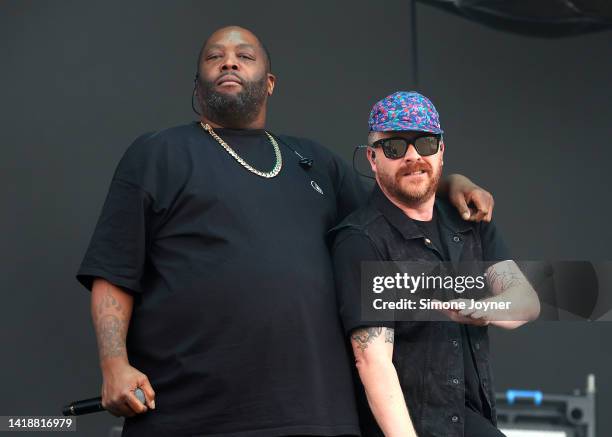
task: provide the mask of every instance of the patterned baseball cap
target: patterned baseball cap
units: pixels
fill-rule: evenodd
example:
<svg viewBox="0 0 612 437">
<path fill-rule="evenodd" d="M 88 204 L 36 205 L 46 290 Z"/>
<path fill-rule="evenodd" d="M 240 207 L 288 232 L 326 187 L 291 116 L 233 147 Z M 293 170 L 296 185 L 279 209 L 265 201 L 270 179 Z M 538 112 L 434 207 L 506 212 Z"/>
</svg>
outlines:
<svg viewBox="0 0 612 437">
<path fill-rule="evenodd" d="M 428 132 L 441 135 L 444 131 L 440 128 L 439 115 L 432 102 L 426 97 L 414 91 L 398 91 L 386 97 L 375 104 L 372 109 L 368 121 L 369 127 L 369 131 L 377 132 L 396 131 L 415 131 Z"/>
</svg>

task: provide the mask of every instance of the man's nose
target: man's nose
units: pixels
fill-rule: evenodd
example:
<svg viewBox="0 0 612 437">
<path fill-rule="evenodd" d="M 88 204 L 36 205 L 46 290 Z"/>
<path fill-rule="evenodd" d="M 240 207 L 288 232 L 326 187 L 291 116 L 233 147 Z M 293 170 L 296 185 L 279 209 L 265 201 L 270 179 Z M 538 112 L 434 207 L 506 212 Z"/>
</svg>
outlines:
<svg viewBox="0 0 612 437">
<path fill-rule="evenodd" d="M 230 70 L 238 70 L 238 64 L 237 59 L 233 56 L 230 55 L 225 58 L 223 63 L 221 67 L 223 71 Z"/>
<path fill-rule="evenodd" d="M 421 159 L 421 157 L 416 150 L 414 144 L 410 143 L 409 142 L 408 147 L 406 153 L 404 157 L 404 160 L 411 161 L 415 161 Z"/>
</svg>

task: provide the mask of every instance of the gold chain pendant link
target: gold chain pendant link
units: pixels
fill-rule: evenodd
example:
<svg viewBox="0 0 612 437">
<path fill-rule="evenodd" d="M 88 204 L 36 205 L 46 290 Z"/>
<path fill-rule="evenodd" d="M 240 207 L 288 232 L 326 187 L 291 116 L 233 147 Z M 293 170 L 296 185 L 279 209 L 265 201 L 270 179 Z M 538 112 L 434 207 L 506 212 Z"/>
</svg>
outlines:
<svg viewBox="0 0 612 437">
<path fill-rule="evenodd" d="M 268 172 L 263 172 L 254 168 L 245 161 L 221 138 L 216 134 L 210 125 L 200 122 L 201 127 L 213 137 L 236 161 L 249 171 L 261 177 L 268 178 L 272 178 L 276 176 L 280 173 L 282 166 L 282 158 L 279 146 L 274 138 L 266 131 L 264 131 L 272 145 L 274 149 L 276 162 L 272 170 Z"/>
</svg>

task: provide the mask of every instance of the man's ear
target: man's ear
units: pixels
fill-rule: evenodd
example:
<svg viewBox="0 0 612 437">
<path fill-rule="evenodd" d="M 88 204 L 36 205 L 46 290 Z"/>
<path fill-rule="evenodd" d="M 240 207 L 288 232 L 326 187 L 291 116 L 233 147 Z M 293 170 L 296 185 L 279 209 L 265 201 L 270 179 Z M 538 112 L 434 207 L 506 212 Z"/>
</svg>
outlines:
<svg viewBox="0 0 612 437">
<path fill-rule="evenodd" d="M 268 73 L 267 76 L 267 92 L 268 96 L 271 96 L 273 93 L 276 81 L 276 76 L 270 73 Z"/>
<path fill-rule="evenodd" d="M 376 172 L 376 155 L 375 151 L 372 147 L 368 147 L 367 150 L 366 155 L 371 167 L 371 169 L 375 174 Z"/>
</svg>

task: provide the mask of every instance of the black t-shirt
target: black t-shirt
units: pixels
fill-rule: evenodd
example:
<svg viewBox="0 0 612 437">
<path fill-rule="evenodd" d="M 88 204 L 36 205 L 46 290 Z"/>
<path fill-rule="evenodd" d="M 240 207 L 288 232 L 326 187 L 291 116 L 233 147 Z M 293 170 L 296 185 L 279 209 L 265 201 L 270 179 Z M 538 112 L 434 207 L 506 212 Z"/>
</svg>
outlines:
<svg viewBox="0 0 612 437">
<path fill-rule="evenodd" d="M 423 221 L 411 219 L 422 232 L 424 236 L 430 239 L 433 247 L 442 260 L 449 260 L 450 256 L 448 252 L 448 248 L 446 244 L 444 244 L 440 236 L 440 223 L 437 216 L 437 211 L 435 207 L 432 212 L 432 219 L 428 221 Z"/>
<path fill-rule="evenodd" d="M 332 268 L 325 238 L 326 231 L 365 200 L 363 188 L 352 170 L 331 152 L 310 140 L 279 136 L 284 166 L 277 177 L 265 179 L 244 169 L 196 122 L 152 134 L 143 135 L 130 146 L 116 169 L 102 212 L 77 277 L 89 290 L 94 277 L 101 277 L 134 295 L 134 308 L 128 332 L 127 346 L 130 363 L 148 376 L 156 393 L 156 410 L 125 420 L 125 435 L 205 435 L 258 437 L 297 434 L 339 435 L 359 433 L 349 360 L 336 304 Z M 259 170 L 270 171 L 275 161 L 272 145 L 262 130 L 217 129 L 217 133 L 247 162 Z M 303 169 L 287 144 L 315 162 L 310 170 Z"/>
<path fill-rule="evenodd" d="M 360 264 L 365 261 L 385 261 L 370 238 L 359 230 L 344 233 L 343 237 L 335 241 L 333 249 L 334 266 L 339 296 L 339 308 L 346 335 L 358 327 L 375 323 L 379 326 L 393 328 L 397 322 L 363 322 L 361 315 L 361 302 L 360 298 L 361 282 Z M 474 357 L 471 350 L 469 333 L 466 326 L 462 325 L 461 333 L 464 367 L 465 399 L 465 406 L 483 415 L 486 402 L 483 402 L 478 373 Z M 441 236 L 441 225 L 436 208 L 434 207 L 432 221 L 421 221 L 412 219 L 406 216 L 406 220 L 411 220 L 432 243 L 430 247 L 437 253 L 441 261 L 450 261 L 448 245 Z M 485 260 L 496 262 L 509 259 L 509 255 L 497 232 L 490 232 L 491 225 L 483 222 L 482 243 Z M 367 401 L 362 390 L 358 390 L 358 395 L 360 411 L 364 416 L 368 415 Z"/>
</svg>

